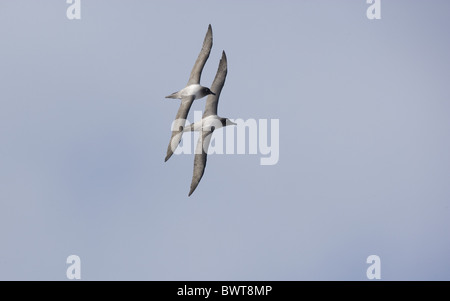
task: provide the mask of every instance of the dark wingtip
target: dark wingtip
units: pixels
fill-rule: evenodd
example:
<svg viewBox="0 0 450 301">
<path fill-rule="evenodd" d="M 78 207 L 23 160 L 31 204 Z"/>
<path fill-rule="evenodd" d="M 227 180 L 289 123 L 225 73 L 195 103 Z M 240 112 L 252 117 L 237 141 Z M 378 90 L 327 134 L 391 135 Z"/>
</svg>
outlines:
<svg viewBox="0 0 450 301">
<path fill-rule="evenodd" d="M 173 154 L 167 154 L 165 158 L 165 161 L 163 162 L 167 162 L 171 156 Z"/>
<path fill-rule="evenodd" d="M 191 183 L 189 195 L 188 193 L 188 196 L 191 196 L 196 189 L 198 185 L 198 182 L 197 184 Z"/>
<path fill-rule="evenodd" d="M 224 49 L 222 52 L 222 56 L 219 63 L 218 71 L 219 73 L 219 70 L 225 71 L 226 73 L 227 69 L 227 59 Z"/>
<path fill-rule="evenodd" d="M 213 35 L 213 34 L 211 25 L 209 24 L 207 32 L 205 36 L 203 47 L 206 45 L 209 50 L 209 52 L 212 47 Z"/>
</svg>

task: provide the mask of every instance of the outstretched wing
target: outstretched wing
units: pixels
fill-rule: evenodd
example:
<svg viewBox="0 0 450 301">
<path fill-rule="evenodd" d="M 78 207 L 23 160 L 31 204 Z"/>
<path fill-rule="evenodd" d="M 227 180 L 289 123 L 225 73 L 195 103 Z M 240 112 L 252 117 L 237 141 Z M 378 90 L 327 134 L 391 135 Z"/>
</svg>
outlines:
<svg viewBox="0 0 450 301">
<path fill-rule="evenodd" d="M 178 145 L 181 140 L 186 120 L 188 114 L 195 97 L 196 96 L 192 95 L 181 99 L 181 103 L 175 118 L 172 129 L 172 133 L 170 141 L 167 149 L 167 153 L 165 159 L 166 162 L 173 154 Z"/>
<path fill-rule="evenodd" d="M 206 166 L 207 158 L 207 154 L 210 142 L 212 135 L 212 131 L 202 131 L 202 135 L 199 137 L 196 148 L 194 162 L 194 166 L 193 175 L 190 188 L 189 196 L 194 192 L 198 185 L 203 175 Z"/>
<path fill-rule="evenodd" d="M 205 36 L 202 48 L 195 63 L 191 72 L 189 80 L 187 84 L 187 86 L 191 85 L 192 84 L 200 84 L 201 73 L 208 58 L 209 57 L 213 42 L 212 32 L 212 28 L 209 24 L 208 29 L 208 30 Z"/>
<path fill-rule="evenodd" d="M 203 119 L 204 118 L 211 115 L 217 115 L 217 110 L 219 98 L 222 89 L 224 85 L 227 74 L 227 58 L 225 52 L 223 50 L 216 75 L 210 89 L 215 92 L 216 95 L 210 94 L 207 98 L 205 106 L 205 110 L 203 115 Z"/>
</svg>

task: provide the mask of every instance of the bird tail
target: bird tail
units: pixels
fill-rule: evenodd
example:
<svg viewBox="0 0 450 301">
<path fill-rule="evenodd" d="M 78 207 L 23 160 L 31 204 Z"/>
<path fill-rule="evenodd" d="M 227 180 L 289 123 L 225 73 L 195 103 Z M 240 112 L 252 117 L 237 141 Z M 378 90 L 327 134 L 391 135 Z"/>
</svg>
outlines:
<svg viewBox="0 0 450 301">
<path fill-rule="evenodd" d="M 175 92 L 165 97 L 166 98 L 170 98 L 175 99 L 180 98 L 178 96 L 178 92 Z"/>
</svg>

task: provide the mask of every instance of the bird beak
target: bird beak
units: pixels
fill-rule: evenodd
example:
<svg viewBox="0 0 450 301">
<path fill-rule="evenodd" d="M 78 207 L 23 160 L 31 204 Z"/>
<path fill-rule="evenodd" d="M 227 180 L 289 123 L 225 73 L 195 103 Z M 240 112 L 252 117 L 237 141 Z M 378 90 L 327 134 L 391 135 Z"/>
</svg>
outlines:
<svg viewBox="0 0 450 301">
<path fill-rule="evenodd" d="M 213 95 L 217 95 L 215 93 L 211 91 L 212 96 Z"/>
<path fill-rule="evenodd" d="M 231 121 L 228 121 L 229 124 L 227 125 L 236 125 L 238 124 Z"/>
</svg>

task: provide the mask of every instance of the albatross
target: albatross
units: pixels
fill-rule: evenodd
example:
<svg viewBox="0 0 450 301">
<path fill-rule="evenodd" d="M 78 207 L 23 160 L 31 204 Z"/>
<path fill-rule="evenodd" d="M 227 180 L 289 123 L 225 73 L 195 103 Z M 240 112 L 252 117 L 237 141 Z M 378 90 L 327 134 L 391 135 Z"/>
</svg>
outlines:
<svg viewBox="0 0 450 301">
<path fill-rule="evenodd" d="M 212 31 L 211 25 L 209 24 L 208 29 L 203 42 L 202 48 L 193 67 L 186 87 L 179 91 L 165 97 L 168 98 L 181 99 L 181 103 L 175 118 L 172 130 L 172 135 L 167 150 L 165 161 L 166 161 L 170 158 L 180 142 L 188 113 L 194 100 L 202 98 L 208 95 L 216 95 L 208 88 L 200 85 L 201 74 L 205 64 L 210 54 L 213 42 Z"/>
<path fill-rule="evenodd" d="M 217 115 L 217 111 L 218 103 L 221 91 L 224 85 L 227 73 L 227 60 L 225 52 L 223 51 L 217 72 L 211 87 L 216 93 L 209 95 L 206 101 L 204 113 L 201 120 L 185 128 L 182 132 L 196 131 L 200 131 L 200 135 L 197 144 L 195 152 L 193 176 L 188 197 L 194 192 L 203 176 L 205 170 L 207 158 L 207 154 L 211 138 L 214 131 L 219 128 L 231 125 L 236 125 L 236 123 L 232 122 L 227 118 L 222 118 Z"/>
</svg>

